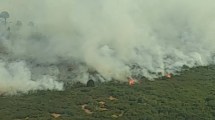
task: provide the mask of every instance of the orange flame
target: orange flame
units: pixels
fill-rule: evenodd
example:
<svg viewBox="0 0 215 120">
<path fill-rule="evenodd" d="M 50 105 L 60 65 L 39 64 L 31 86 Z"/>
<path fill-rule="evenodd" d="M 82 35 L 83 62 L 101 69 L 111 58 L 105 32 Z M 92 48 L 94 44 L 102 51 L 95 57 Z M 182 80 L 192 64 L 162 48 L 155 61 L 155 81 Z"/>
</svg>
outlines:
<svg viewBox="0 0 215 120">
<path fill-rule="evenodd" d="M 170 73 L 168 73 L 165 75 L 167 78 L 171 78 L 172 77 Z"/>
<path fill-rule="evenodd" d="M 133 86 L 135 84 L 135 80 L 133 78 L 129 77 L 129 81 L 128 82 L 130 86 Z"/>
</svg>

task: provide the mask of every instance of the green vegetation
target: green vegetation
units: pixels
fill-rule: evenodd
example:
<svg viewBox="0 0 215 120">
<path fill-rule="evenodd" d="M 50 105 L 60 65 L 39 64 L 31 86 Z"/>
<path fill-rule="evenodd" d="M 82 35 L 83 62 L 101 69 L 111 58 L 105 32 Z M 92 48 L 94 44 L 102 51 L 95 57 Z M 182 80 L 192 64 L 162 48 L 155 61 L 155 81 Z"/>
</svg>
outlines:
<svg viewBox="0 0 215 120">
<path fill-rule="evenodd" d="M 23 120 L 55 120 L 53 119 L 62 120 L 107 120 L 111 119 L 124 120 L 159 120 L 157 119 L 166 120 L 207 120 L 215 118 L 215 66 L 209 66 L 205 67 L 200 67 L 185 71 L 178 76 L 174 76 L 169 79 L 164 78 L 154 81 L 149 81 L 145 80 L 140 83 L 130 87 L 127 83 L 111 82 L 99 84 L 94 87 L 84 87 L 79 84 L 79 87 L 75 86 L 68 88 L 64 91 L 42 91 L 32 92 L 28 94 L 13 96 L 0 96 L 0 119 L 3 120 Z M 60 117 L 54 118 L 51 114 L 53 113 L 60 114 Z M 88 110 L 93 113 L 87 113 L 84 109 Z"/>
</svg>

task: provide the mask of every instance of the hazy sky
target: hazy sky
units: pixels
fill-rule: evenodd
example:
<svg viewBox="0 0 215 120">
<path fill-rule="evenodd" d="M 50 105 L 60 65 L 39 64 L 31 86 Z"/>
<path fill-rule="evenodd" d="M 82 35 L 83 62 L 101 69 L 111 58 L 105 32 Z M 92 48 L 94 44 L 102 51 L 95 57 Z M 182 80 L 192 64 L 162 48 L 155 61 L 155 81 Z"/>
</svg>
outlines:
<svg viewBox="0 0 215 120">
<path fill-rule="evenodd" d="M 35 18 L 37 18 L 42 15 L 43 15 L 44 2 L 40 2 L 43 0 L 1 0 L 0 3 L 0 11 L 8 11 L 10 15 L 10 20 L 15 20 L 30 21 Z M 42 11 L 40 12 L 37 11 Z"/>
</svg>

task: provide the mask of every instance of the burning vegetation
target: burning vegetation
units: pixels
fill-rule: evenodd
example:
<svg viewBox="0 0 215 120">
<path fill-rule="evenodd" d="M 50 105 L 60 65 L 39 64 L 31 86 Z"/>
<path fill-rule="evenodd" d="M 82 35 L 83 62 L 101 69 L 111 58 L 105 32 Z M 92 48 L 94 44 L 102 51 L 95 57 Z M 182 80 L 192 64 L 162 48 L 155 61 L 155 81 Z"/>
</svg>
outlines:
<svg viewBox="0 0 215 120">
<path fill-rule="evenodd" d="M 148 120 L 155 119 L 211 119 L 215 118 L 214 113 L 215 108 L 214 89 L 214 76 L 215 52 L 214 42 L 215 18 L 214 13 L 215 3 L 211 0 L 198 0 L 194 1 L 180 0 L 168 0 L 164 1 L 156 0 L 151 1 L 147 0 L 94 0 L 93 2 L 88 0 L 65 0 L 61 1 L 47 0 L 1 0 L 0 8 L 4 11 L 0 11 L 0 104 L 0 119 L 79 119 L 99 120 L 104 119 L 144 119 Z"/>
</svg>

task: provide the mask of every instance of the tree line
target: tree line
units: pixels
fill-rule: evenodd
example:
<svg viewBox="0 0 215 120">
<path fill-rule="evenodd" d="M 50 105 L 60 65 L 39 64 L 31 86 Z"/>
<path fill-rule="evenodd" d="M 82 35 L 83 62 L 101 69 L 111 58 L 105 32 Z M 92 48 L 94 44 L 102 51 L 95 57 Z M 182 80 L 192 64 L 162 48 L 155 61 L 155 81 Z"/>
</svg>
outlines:
<svg viewBox="0 0 215 120">
<path fill-rule="evenodd" d="M 9 12 L 5 11 L 1 11 L 3 12 L 0 12 L 0 23 L 2 19 L 3 21 L 3 23 L 6 27 L 7 23 L 7 19 L 11 17 L 10 16 Z M 22 22 L 23 21 L 17 20 L 15 25 L 19 27 L 21 27 L 23 25 Z M 29 21 L 28 24 L 28 26 L 32 26 L 30 27 L 34 26 L 34 22 L 33 21 Z M 10 31 L 10 26 L 8 26 L 8 30 Z M 11 23 L 11 22 L 10 21 L 10 23 Z"/>
</svg>

